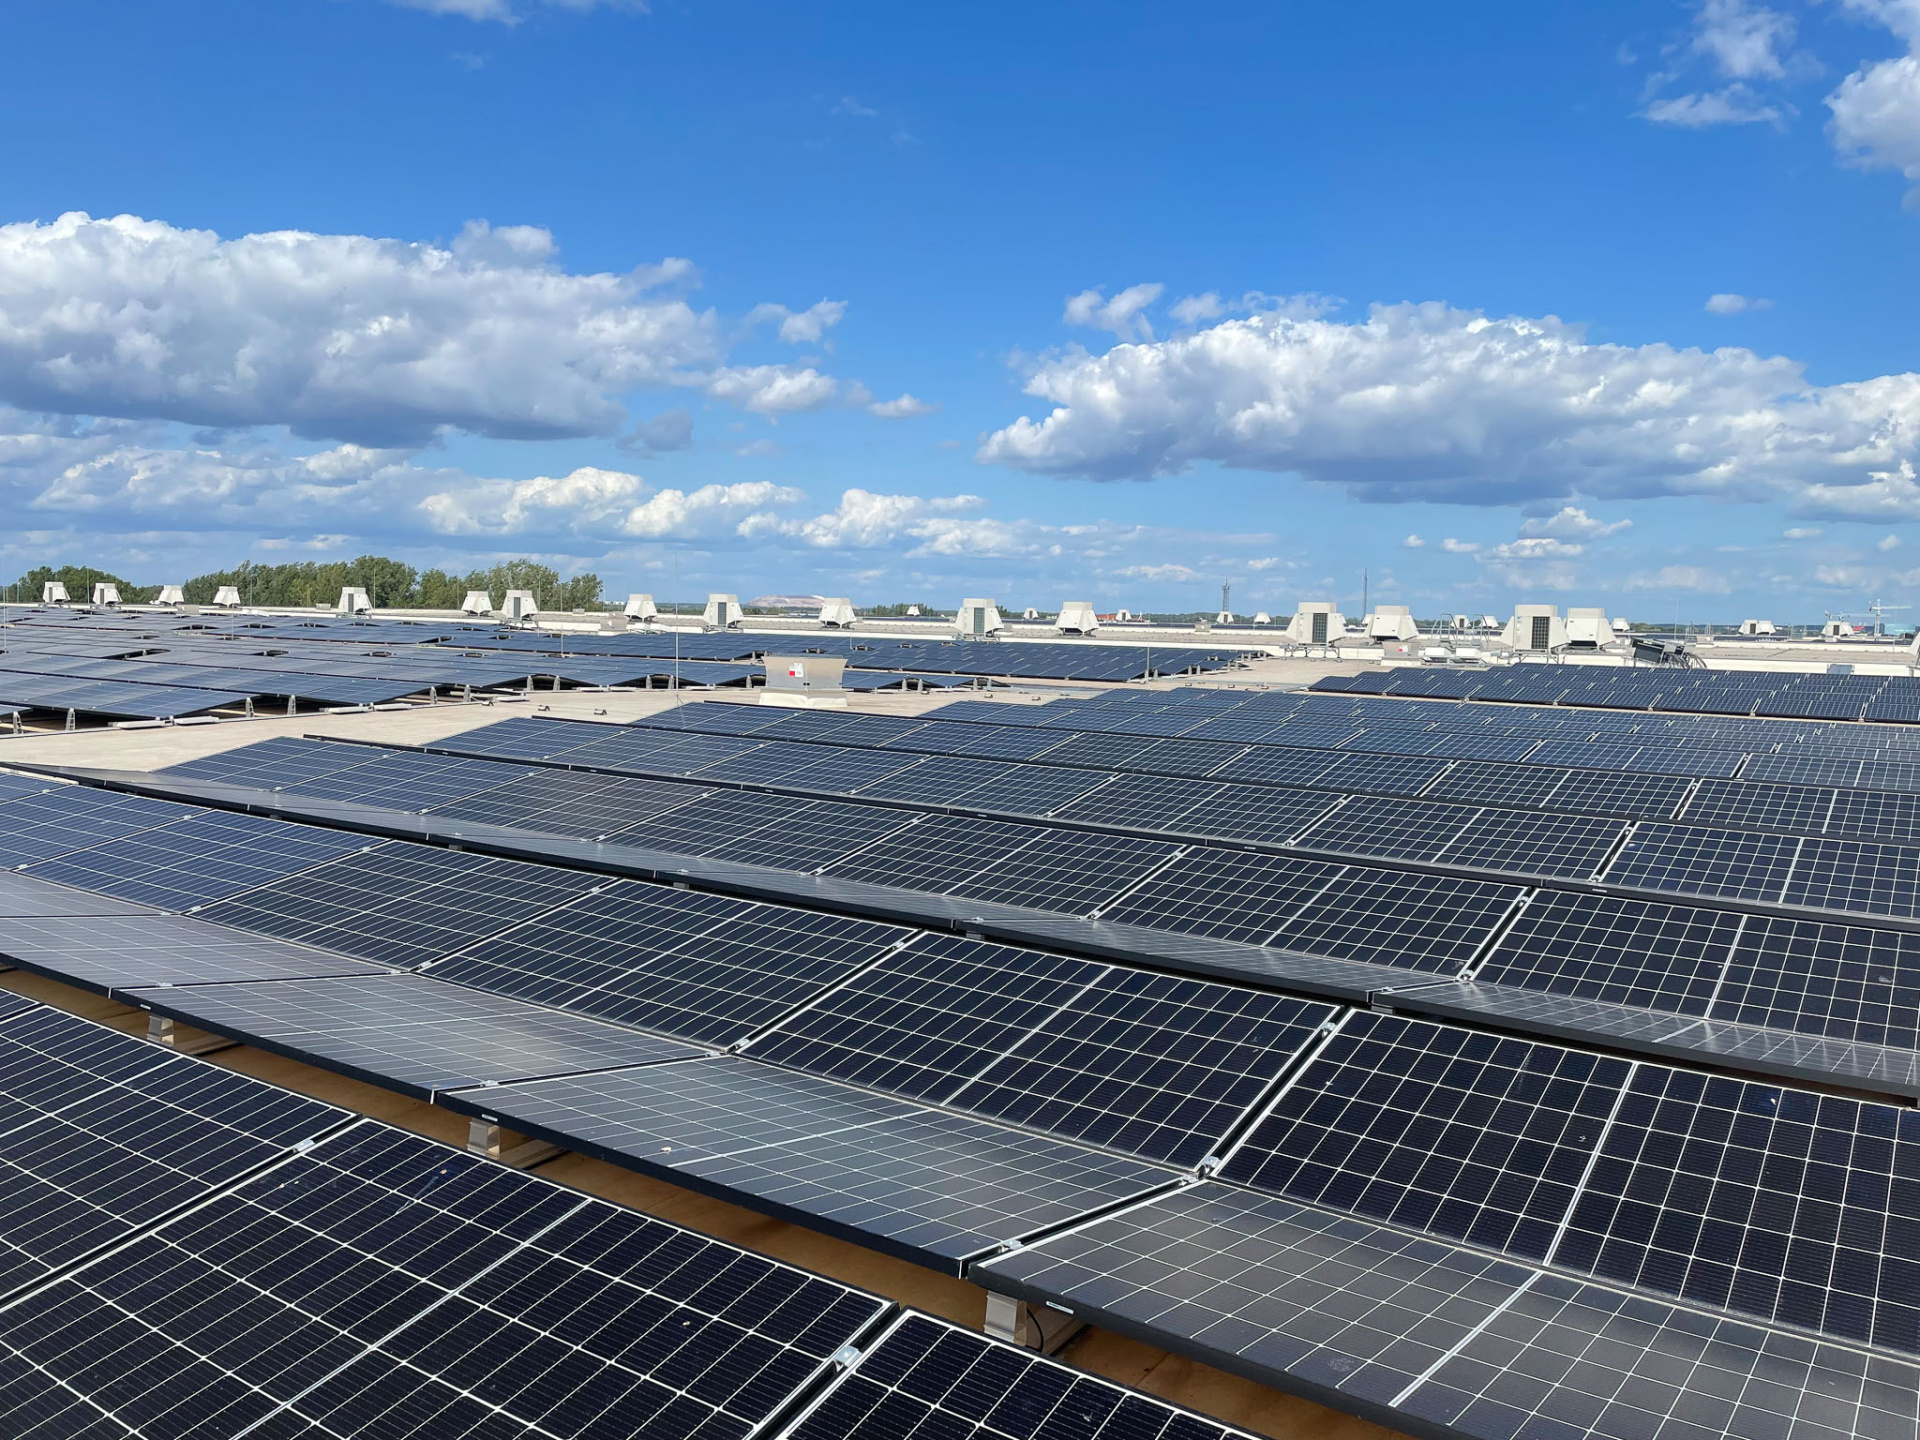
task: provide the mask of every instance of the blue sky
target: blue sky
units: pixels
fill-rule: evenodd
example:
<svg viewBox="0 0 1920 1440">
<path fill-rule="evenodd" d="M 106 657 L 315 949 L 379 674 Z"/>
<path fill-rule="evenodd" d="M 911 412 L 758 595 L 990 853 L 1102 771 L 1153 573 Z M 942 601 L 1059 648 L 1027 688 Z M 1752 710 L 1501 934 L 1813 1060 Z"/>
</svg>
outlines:
<svg viewBox="0 0 1920 1440">
<path fill-rule="evenodd" d="M 74 1 L 9 8 L 0 204 L 0 569 L 85 560 L 157 582 L 223 563 L 383 552 L 454 567 L 526 552 L 603 574 L 612 590 L 848 593 L 863 602 L 993 593 L 1007 603 L 1209 608 L 1228 579 L 1239 610 L 1371 592 L 1433 614 L 1543 598 L 1650 618 L 1808 618 L 1904 597 L 1920 579 L 1920 207 L 1920 0 L 1550 6 L 624 4 L 574 0 L 245 0 L 167 5 Z"/>
</svg>

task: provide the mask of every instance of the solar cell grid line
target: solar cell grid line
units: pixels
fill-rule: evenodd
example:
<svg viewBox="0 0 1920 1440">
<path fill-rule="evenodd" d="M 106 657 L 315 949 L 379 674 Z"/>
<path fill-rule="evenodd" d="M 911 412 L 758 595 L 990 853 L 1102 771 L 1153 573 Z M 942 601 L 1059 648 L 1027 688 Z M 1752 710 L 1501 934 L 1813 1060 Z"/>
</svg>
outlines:
<svg viewBox="0 0 1920 1440">
<path fill-rule="evenodd" d="M 1248 1433 L 1028 1351 L 915 1311 L 902 1316 L 782 1432 L 780 1440 L 1041 1440 L 1068 1435 L 1096 1440 L 1250 1440 Z"/>
<path fill-rule="evenodd" d="M 1088 823 L 1154 830 L 1175 830 L 1180 817 L 1198 809 L 1227 791 L 1228 787 L 1177 777 L 1124 773 L 1052 812 L 1052 818 Z"/>
<path fill-rule="evenodd" d="M 1912 1050 L 1920 1049 L 1920 935 L 1859 925 L 1756 916 L 1749 919 L 1739 944 L 1735 946 L 1710 1012 L 1715 1018 Z"/>
<path fill-rule="evenodd" d="M 620 843 L 694 854 L 748 838 L 768 826 L 777 824 L 806 812 L 815 802 L 791 797 L 736 790 L 711 790 L 691 804 L 674 807 L 612 833 L 620 836 Z"/>
<path fill-rule="evenodd" d="M 1773 781 L 1850 786 L 1859 780 L 1864 764 L 1862 760 L 1806 756 L 1788 752 L 1780 754 L 1760 754 L 1751 756 L 1741 772 L 1742 779 L 1752 781 Z"/>
<path fill-rule="evenodd" d="M 1210 982 L 1140 971 L 1113 970 L 1044 1019 L 991 1065 L 944 1099 L 942 1103 L 1034 1129 L 1188 1168 L 1204 1160 L 1334 1013 L 1332 1006 Z"/>
<path fill-rule="evenodd" d="M 442 1091 L 522 1079 L 693 1058 L 699 1052 L 692 1047 L 603 1022 L 421 976 L 396 974 L 128 988 L 117 993 L 125 1003 L 368 1082 L 430 1100 Z"/>
<path fill-rule="evenodd" d="M 804 872 L 815 871 L 912 826 L 918 817 L 903 811 L 822 801 L 808 804 L 767 824 L 696 851 L 707 858 Z M 625 843 L 627 832 L 618 832 L 611 838 L 614 843 Z"/>
<path fill-rule="evenodd" d="M 1614 819 L 1487 809 L 1482 811 L 1433 858 L 1445 863 L 1479 870 L 1572 878 L 1590 878 L 1596 874 L 1631 827 Z"/>
<path fill-rule="evenodd" d="M 1763 829 L 1810 835 L 1823 835 L 1841 790 L 1809 786 L 1708 779 L 1697 788 L 1680 817 L 1688 823 L 1746 830 Z"/>
<path fill-rule="evenodd" d="M 1130 836 L 1041 829 L 1036 837 L 1010 854 L 991 863 L 945 892 L 954 896 L 1048 911 L 1085 915 L 1094 913 L 1185 852 L 1176 844 Z"/>
<path fill-rule="evenodd" d="M 1393 1425 L 1392 1402 L 1435 1363 L 1478 1331 L 1541 1273 L 1511 1260 L 1278 1197 L 1208 1180 L 1115 1212 L 975 1267 L 974 1274 L 991 1289 L 1058 1305 L 1103 1326 L 1282 1389 Z"/>
<path fill-rule="evenodd" d="M 0 1313 L 7 1397 L 23 1407 L 21 1370 L 36 1367 L 44 1392 L 74 1396 L 140 1435 L 357 1435 L 375 1415 L 422 1434 L 578 1440 L 611 1431 L 640 1440 L 745 1440 L 827 1372 L 830 1357 L 886 1313 L 887 1302 L 416 1137 L 365 1123 Z"/>
<path fill-rule="evenodd" d="M 561 835 L 600 838 L 663 814 L 715 793 L 711 788 L 685 783 L 610 776 L 594 772 L 545 770 L 474 796 L 428 808 L 427 813 L 446 818 L 534 829 Z"/>
<path fill-rule="evenodd" d="M 430 966 L 434 977 L 706 1044 L 733 1044 L 746 1038 L 868 965 L 913 934 L 902 927 L 702 895 L 691 905 L 688 893 L 625 881 L 531 924 L 519 927 Z"/>
<path fill-rule="evenodd" d="M 753 739 L 647 730 L 634 727 L 617 727 L 612 733 L 566 752 L 563 758 L 569 765 L 600 766 L 615 769 L 642 762 L 653 772 L 685 774 L 756 749 L 764 743 Z"/>
<path fill-rule="evenodd" d="M 1920 1288 L 1914 1285 L 1912 1237 L 1920 1227 L 1920 1197 L 1909 1182 L 1920 1137 L 1913 1109 L 1867 1102 L 1644 1064 L 1635 1076 L 1553 1256 L 1555 1266 L 1910 1354 L 1920 1350 Z"/>
<path fill-rule="evenodd" d="M 282 736 L 165 767 L 165 773 L 202 779 L 239 780 L 269 788 L 290 778 L 305 778 L 325 774 L 349 765 L 367 763 L 378 757 L 379 752 L 324 744 L 301 737 Z"/>
<path fill-rule="evenodd" d="M 1610 896 L 1541 891 L 1526 902 L 1517 919 L 1471 976 L 1478 981 L 1687 1015 L 1706 1015 L 1727 970 L 1728 962 L 1751 917 L 1734 913 Z"/>
<path fill-rule="evenodd" d="M 1030 731 L 1014 727 L 953 725 L 935 727 L 927 725 L 881 745 L 887 749 L 909 749 L 917 753 L 963 754 L 984 758 L 1019 761 L 1055 748 L 1060 740 L 1050 733 Z"/>
<path fill-rule="evenodd" d="M 1497 1037 L 1422 1021 L 1355 1012 L 1276 1098 L 1271 1109 L 1229 1155 L 1219 1174 L 1228 1181 L 1538 1260 L 1547 1259 L 1631 1069 L 1630 1062 L 1553 1045 Z"/>
<path fill-rule="evenodd" d="M 319 779 L 292 781 L 282 788 L 318 798 L 363 802 L 390 808 L 419 811 L 490 790 L 515 780 L 537 776 L 540 772 L 506 762 L 434 755 L 389 752 L 371 763 Z"/>
<path fill-rule="evenodd" d="M 1175 1183 L 1180 1172 L 1130 1157 L 1095 1150 L 734 1055 L 464 1092 L 448 1098 L 451 1106 L 586 1154 L 952 1274 L 1001 1246 Z"/>
<path fill-rule="evenodd" d="M 1848 840 L 1802 839 L 1793 869 L 1783 885 L 1780 898 L 1785 904 L 1902 918 L 1920 917 L 1920 846 L 1887 844 Z"/>
<path fill-rule="evenodd" d="M 605 882 L 600 877 L 556 868 L 397 842 L 388 843 L 199 909 L 200 918 L 391 964 L 413 964 L 442 955 L 526 917 L 553 908 Z"/>
<path fill-rule="evenodd" d="M 1790 877 L 1803 837 L 1666 824 L 1642 823 L 1601 877 L 1608 884 L 1671 892 L 1764 901 L 1777 900 Z"/>
<path fill-rule="evenodd" d="M 251 1172 L 349 1120 L 345 1111 L 161 1049 L 76 1017 L 36 1006 L 0 1018 L 0 1132 L 6 1139 L 0 1161 L 0 1292 L 12 1293 Z"/>
<path fill-rule="evenodd" d="M 750 784 L 767 783 L 828 792 L 844 792 L 885 779 L 917 763 L 917 757 L 875 751 L 770 742 L 761 749 L 695 771 L 692 778 Z"/>
<path fill-rule="evenodd" d="M 0 803 L 0 866 L 16 867 L 91 847 L 182 819 L 198 812 L 199 807 L 72 785 L 63 785 Z"/>
<path fill-rule="evenodd" d="M 825 867 L 820 873 L 831 878 L 945 893 L 1037 838 L 1041 832 L 1030 826 L 964 817 L 934 816 L 922 820 L 909 829 L 884 838 L 856 854 Z"/>
<path fill-rule="evenodd" d="M 1245 943 L 1262 943 L 1351 867 L 1330 862 L 1223 851 L 1201 851 L 1187 855 L 1141 884 L 1100 916 L 1107 922 Z"/>
<path fill-rule="evenodd" d="M 932 936 L 900 951 L 754 1040 L 750 1052 L 757 1059 L 916 1099 L 942 1103 L 1017 1046 L 1024 1037 L 1107 975 L 1109 968 L 1096 962 L 945 936 Z"/>
<path fill-rule="evenodd" d="M 211 902 L 371 847 L 363 836 L 229 812 L 194 810 L 178 821 L 25 867 L 32 876 L 178 911 Z"/>
<path fill-rule="evenodd" d="M 1653 1303 L 1629 1291 L 1544 1273 L 1402 1404 L 1407 1415 L 1480 1440 L 1515 1440 L 1538 1433 L 1626 1435 L 1777 1436 L 1785 1440 L 1838 1440 L 1847 1436 L 1911 1436 L 1920 1430 L 1913 1397 L 1920 1388 L 1920 1371 L 1880 1355 L 1682 1307 Z"/>
<path fill-rule="evenodd" d="M 1325 817 L 1304 828 L 1293 837 L 1294 845 L 1320 852 L 1390 858 L 1426 860 L 1434 858 L 1483 812 L 1475 807 L 1364 796 L 1352 797 Z"/>
<path fill-rule="evenodd" d="M 1282 845 L 1333 810 L 1340 798 L 1335 792 L 1285 789 L 1246 785 L 1222 785 L 1168 827 L 1181 833 L 1257 844 Z"/>
</svg>

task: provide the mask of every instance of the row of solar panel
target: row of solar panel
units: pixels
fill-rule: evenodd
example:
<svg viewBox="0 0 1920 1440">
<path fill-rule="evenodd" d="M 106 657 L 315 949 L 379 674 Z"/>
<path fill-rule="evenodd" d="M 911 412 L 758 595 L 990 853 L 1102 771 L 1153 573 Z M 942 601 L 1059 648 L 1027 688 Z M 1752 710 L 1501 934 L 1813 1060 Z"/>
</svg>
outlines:
<svg viewBox="0 0 1920 1440">
<path fill-rule="evenodd" d="M 984 1338 L 779 1263 L 139 1041 L 9 996 L 0 1028 L 0 1407 L 9 1434 L 43 1436 L 364 1435 L 405 1423 L 409 1433 L 498 1437 L 745 1437 L 788 1419 L 794 1440 L 891 1439 L 929 1427 L 950 1435 L 1226 1437 L 1226 1429 Z"/>
<path fill-rule="evenodd" d="M 1916 1347 L 1914 1293 L 1902 1251 L 1916 1222 L 1909 1196 L 1870 1177 L 1908 1173 L 1912 1112 L 1681 1072 L 1401 1019 L 1350 1012 L 1209 1181 L 1014 1251 L 975 1270 L 987 1282 L 1033 1287 L 1070 1304 L 1147 1322 L 1154 1337 L 1233 1352 L 1244 1366 L 1286 1379 L 1303 1355 L 1366 1361 L 1373 1379 L 1354 1395 L 1380 1401 L 1383 1372 L 1401 1406 L 1477 1326 L 1459 1292 L 1501 1292 L 1480 1258 L 1448 1293 L 1435 1280 L 1471 1255 L 1442 1246 L 1409 1252 L 1409 1229 L 1637 1287 L 1904 1351 Z M 736 1192 L 766 1144 L 742 1146 L 742 1137 L 794 1129 L 794 1107 L 806 1096 L 741 1062 L 723 1059 L 497 1087 L 472 1102 L 482 1113 L 650 1169 L 666 1144 L 708 1185 Z M 1380 1312 L 1329 1330 L 1328 1265 L 1345 1270 L 1370 1249 L 1378 1262 L 1362 1290 L 1404 1322 L 1384 1335 Z M 870 1158 L 897 1169 L 922 1136 L 903 1141 L 870 1114 L 842 1113 Z M 1702 1312 L 1673 1312 L 1704 1341 L 1716 1329 Z M 1569 1397 L 1548 1384 L 1557 1405 L 1605 1399 L 1582 1385 Z M 1427 1314 L 1411 1307 L 1407 1270 L 1418 1271 Z M 1680 1408 L 1737 1404 L 1740 1397 L 1707 1394 Z M 1342 1225 L 1328 1207 L 1394 1227 Z M 935 1015 L 949 995 L 922 991 Z"/>
<path fill-rule="evenodd" d="M 1278 1235 L 1271 1198 L 1249 1193 L 1248 1186 L 1284 1196 L 1309 1194 L 1362 1215 L 1379 1214 L 1395 1224 L 1414 1224 L 1434 1235 L 1462 1234 L 1477 1244 L 1493 1243 L 1519 1256 L 1539 1249 L 1557 1198 L 1566 1203 L 1553 1252 L 1563 1265 L 1672 1292 L 1671 1236 L 1648 1227 L 1674 1207 L 1626 1206 L 1627 1218 L 1616 1222 L 1608 1208 L 1621 1211 L 1614 1189 L 1632 1190 L 1637 1202 L 1650 1174 L 1669 1174 L 1662 1150 L 1648 1166 L 1635 1168 L 1635 1113 L 1625 1101 L 1614 1124 L 1621 1138 L 1602 1153 L 1619 1156 L 1619 1184 L 1571 1189 L 1565 1184 L 1569 1156 L 1591 1146 L 1592 1134 L 1559 1136 L 1558 1149 L 1547 1116 L 1591 1121 L 1593 1106 L 1579 1099 L 1606 1092 L 1608 1079 L 1587 1077 L 1568 1094 L 1567 1066 L 1594 1065 L 1595 1058 L 1555 1048 L 1494 1041 L 1448 1028 L 1362 1015 L 1346 1022 L 1354 1044 L 1397 1046 L 1388 1053 L 1359 1058 L 1330 1042 L 1244 1146 L 1228 1158 L 1228 1173 L 1221 1179 L 1081 1229 L 1062 1242 L 1083 1271 L 1100 1250 L 1089 1239 L 1105 1228 L 1144 1222 L 1150 1210 L 1165 1204 L 1177 1211 L 1174 1218 L 1154 1220 L 1148 1232 L 1186 1237 L 1189 1249 L 1207 1250 L 1191 1220 L 1194 1204 L 1241 1212 L 1233 1246 L 1213 1250 L 1204 1265 L 1167 1268 L 1165 1255 L 1145 1253 L 1130 1241 L 1108 1254 L 1125 1265 L 1118 1273 L 1109 1268 L 1088 1295 L 1065 1291 L 1070 1303 L 1087 1304 L 1096 1291 L 1103 1304 L 1112 1301 L 1113 1287 L 1133 1291 L 1132 1299 L 1166 1300 L 1180 1294 L 1203 1310 L 1214 1306 L 1205 1342 L 1162 1328 L 1158 1334 L 1191 1343 L 1216 1343 L 1223 1334 L 1239 1334 L 1248 1341 L 1241 1361 L 1259 1367 L 1292 1350 L 1283 1327 L 1269 1326 L 1253 1344 L 1263 1320 L 1286 1315 L 1291 1320 L 1324 1325 L 1275 1292 L 1285 1283 L 1295 1297 L 1312 1282 L 1298 1286 L 1293 1265 L 1248 1259 Z M 1808 1128 L 1844 1134 L 1850 1116 L 1855 1134 L 1875 1134 L 1888 1107 L 1858 1107 L 1845 1114 L 1807 1116 L 1804 1104 L 1826 1104 L 1795 1092 L 1748 1086 L 1699 1106 L 1706 1118 L 1690 1121 L 1675 1107 L 1691 1097 L 1670 1093 L 1673 1084 L 1701 1081 L 1660 1067 L 1637 1066 L 1634 1092 L 1657 1104 L 1662 1120 L 1641 1145 L 1657 1150 L 1676 1122 L 1690 1126 L 1678 1133 L 1718 1135 L 1714 1116 L 1724 1113 L 1780 1114 L 1788 1122 L 1758 1135 L 1738 1135 L 1733 1151 L 1758 1174 L 1769 1176 L 1770 1193 L 1781 1197 L 1736 1235 L 1733 1259 L 1717 1274 L 1705 1267 L 1691 1282 L 1702 1300 L 1764 1315 L 1771 1304 L 1782 1318 L 1899 1347 L 1911 1300 L 1900 1299 L 1907 1277 L 1878 1258 L 1890 1290 L 1883 1295 L 1877 1269 L 1870 1289 L 1861 1277 L 1876 1264 L 1875 1253 L 1854 1243 L 1832 1245 L 1834 1284 L 1810 1287 L 1796 1278 L 1808 1266 L 1817 1267 L 1823 1216 L 1807 1207 L 1830 1187 L 1825 1164 L 1803 1165 L 1798 1178 L 1789 1165 L 1809 1152 Z M 766 1125 L 781 1112 L 762 1075 L 745 1068 L 747 1062 L 698 1062 L 509 1086 L 484 1092 L 486 1114 L 518 1107 L 524 1098 L 529 1112 L 518 1117 L 537 1130 L 555 1117 L 571 1115 L 595 1128 L 596 1139 L 581 1140 L 609 1153 L 630 1144 L 637 1163 L 664 1132 L 666 1141 L 712 1140 L 717 1129 L 737 1141 L 728 1125 Z M 832 1033 L 810 1034 L 805 1041 L 850 1067 L 872 1064 L 858 1040 L 872 1030 L 870 994 L 852 1001 L 840 1020 L 859 1023 L 859 1034 L 849 1033 L 836 1045 Z M 1760 1223 L 1778 1224 L 1780 1204 L 1808 1209 L 1803 1234 L 1791 1230 L 1792 1274 L 1775 1273 L 1786 1263 L 1752 1237 Z M 915 1135 L 909 1143 L 866 1115 L 863 1164 L 895 1171 L 904 1163 L 901 1148 L 918 1149 L 925 1137 Z M 738 1189 L 758 1166 L 744 1162 L 736 1150 L 725 1155 L 695 1153 L 688 1162 L 706 1184 Z M 1396 1151 L 1394 1141 L 1408 1130 L 1482 1115 L 1500 1117 L 1479 1127 L 1486 1132 L 1464 1151 L 1460 1144 L 1416 1137 Z M 1328 1147 L 1347 1148 L 1345 1137 L 1359 1131 L 1362 1164 L 1336 1185 L 1324 1179 Z M 1053 1276 L 1058 1265 L 1047 1241 L 1004 1262 L 1009 1279 L 1034 1270 Z M 822 1189 L 819 1169 L 798 1174 L 776 1171 L 770 1182 L 789 1200 Z M 1376 1087 L 1391 1080 L 1397 1088 L 1389 1101 L 1358 1108 L 1344 1098 L 1355 1076 Z M 1316 1123 L 1312 1112 L 1334 1097 L 1341 1107 L 1341 1119 Z M 1192 1276 L 1233 1274 L 1241 1283 L 1192 1287 Z M 1004 1173 L 967 1157 L 990 1191 Z M 1730 1181 L 1728 1196 L 1714 1212 L 1734 1213 L 1739 1208 L 1738 1186 Z M 1430 1158 L 1426 1171 L 1409 1172 L 1403 1157 L 1411 1152 Z M 1344 1329 L 1330 1347 L 1349 1354 L 1356 1336 Z M 1466 1156 L 1468 1164 L 1431 1162 L 1431 1155 Z M 1710 1171 L 1734 1176 L 1741 1167 L 1724 1162 Z M 1844 1234 L 1853 1237 L 1863 1232 L 1864 1220 L 1849 1222 Z M 819 1145 L 806 1146 L 810 1165 L 820 1163 Z M 1243 1283 L 1253 1271 L 1265 1275 L 1263 1287 Z M 753 1077 L 745 1086 L 717 1067 Z M 773 1087 L 791 1108 L 792 1087 Z M 640 1129 L 612 1124 L 633 1119 L 637 1106 Z M 1208 1238 L 1230 1232 L 1215 1219 Z M 1386 1233 L 1404 1255 L 1406 1238 Z M 1542 1074 L 1557 1088 L 1550 1094 L 1538 1084 Z M 1377 1027 L 1394 1024 L 1405 1028 L 1388 1036 Z M 1470 1139 L 1481 1133 L 1470 1123 L 1460 1132 Z M 1581 1246 L 1593 1249 L 1594 1258 L 1578 1259 Z M 902 1029 L 909 1045 L 920 1030 Z M 1270 1144 L 1258 1137 L 1270 1130 L 1278 1137 Z M 1444 1073 L 1435 1073 L 1434 1054 L 1439 1053 Z M 1317 1211 L 1322 1231 L 1331 1217 Z M 1308 1347 L 1327 1359 L 1325 1346 Z"/>
</svg>

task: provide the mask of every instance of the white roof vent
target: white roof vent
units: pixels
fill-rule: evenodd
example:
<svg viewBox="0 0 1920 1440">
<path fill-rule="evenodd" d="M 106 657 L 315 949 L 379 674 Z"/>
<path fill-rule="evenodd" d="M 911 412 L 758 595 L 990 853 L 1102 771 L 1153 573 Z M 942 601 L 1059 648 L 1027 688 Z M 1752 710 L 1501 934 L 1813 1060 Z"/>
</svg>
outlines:
<svg viewBox="0 0 1920 1440">
<path fill-rule="evenodd" d="M 1091 602 L 1081 601 L 1068 601 L 1063 604 L 1056 620 L 1056 628 L 1063 634 L 1092 635 L 1098 628 L 1098 618 Z"/>
<path fill-rule="evenodd" d="M 160 590 L 155 603 L 162 605 L 180 605 L 185 603 L 183 587 L 176 585 L 163 585 Z"/>
<path fill-rule="evenodd" d="M 63 582 L 56 581 L 43 582 L 41 604 L 64 604 L 69 603 L 69 597 L 67 589 Z"/>
<path fill-rule="evenodd" d="M 782 656 L 767 654 L 764 662 L 765 684 L 759 696 L 760 704 L 807 708 L 844 708 L 849 700 L 842 683 L 845 658 L 818 655 Z"/>
<path fill-rule="evenodd" d="M 1384 641 L 1409 641 L 1418 638 L 1419 630 L 1409 607 L 1402 605 L 1378 605 L 1368 621 L 1367 632 L 1369 638 Z"/>
<path fill-rule="evenodd" d="M 348 614 L 370 611 L 373 607 L 367 590 L 363 587 L 345 587 L 341 592 L 336 608 L 339 613 Z"/>
<path fill-rule="evenodd" d="M 701 616 L 706 626 L 719 629 L 736 628 L 741 624 L 742 616 L 737 594 L 711 593 Z"/>
<path fill-rule="evenodd" d="M 123 602 L 117 585 L 111 582 L 95 582 L 91 588 L 91 604 L 102 606 L 118 606 Z"/>
<path fill-rule="evenodd" d="M 985 636 L 997 633 L 1005 626 L 994 599 L 969 598 L 963 600 L 956 621 L 956 631 L 962 636 Z"/>
<path fill-rule="evenodd" d="M 509 590 L 505 592 L 500 613 L 509 620 L 534 620 L 539 612 L 533 593 L 528 590 Z"/>
<path fill-rule="evenodd" d="M 1741 622 L 1739 633 L 1748 636 L 1770 636 L 1776 634 L 1775 625 L 1770 620 L 1760 619 L 1746 619 Z"/>
<path fill-rule="evenodd" d="M 842 597 L 823 599 L 818 620 L 823 627 L 845 629 L 852 628 L 857 620 L 857 616 L 849 598 Z"/>
<path fill-rule="evenodd" d="M 1604 648 L 1615 640 L 1614 627 L 1603 609 L 1595 607 L 1571 607 L 1567 612 L 1566 629 L 1569 644 L 1581 647 Z"/>
<path fill-rule="evenodd" d="M 226 585 L 218 587 L 213 603 L 215 607 L 230 608 L 238 608 L 242 603 L 240 592 L 236 586 Z"/>
<path fill-rule="evenodd" d="M 474 615 L 489 615 L 493 613 L 493 607 L 489 591 L 471 590 L 465 594 L 460 608 L 463 614 Z"/>
<path fill-rule="evenodd" d="M 1286 629 L 1287 637 L 1296 643 L 1325 645 L 1337 642 L 1345 630 L 1345 619 L 1332 602 L 1302 602 Z"/>
<path fill-rule="evenodd" d="M 1524 651 L 1548 652 L 1564 648 L 1569 640 L 1566 622 L 1560 618 L 1557 605 L 1523 604 L 1518 606 L 1505 628 L 1504 640 L 1512 649 Z"/>
<path fill-rule="evenodd" d="M 1272 621 L 1268 612 L 1261 611 L 1256 613 L 1253 619 L 1252 623 L 1257 626 L 1262 626 L 1271 625 Z"/>
</svg>

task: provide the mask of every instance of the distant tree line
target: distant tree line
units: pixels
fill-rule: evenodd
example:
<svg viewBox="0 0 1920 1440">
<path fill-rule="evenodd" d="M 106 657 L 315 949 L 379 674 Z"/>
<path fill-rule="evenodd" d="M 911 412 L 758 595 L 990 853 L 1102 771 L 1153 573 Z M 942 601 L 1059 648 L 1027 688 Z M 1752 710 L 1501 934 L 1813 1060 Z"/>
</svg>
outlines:
<svg viewBox="0 0 1920 1440">
<path fill-rule="evenodd" d="M 508 589 L 532 591 L 538 608 L 552 612 L 602 607 L 602 580 L 592 572 L 563 580 L 554 568 L 523 558 L 458 575 L 437 569 L 420 571 L 402 562 L 377 555 L 341 562 L 298 562 L 276 565 L 247 562 L 235 568 L 196 576 L 183 583 L 188 604 L 210 605 L 221 586 L 237 587 L 244 604 L 275 607 L 333 605 L 345 587 L 364 587 L 378 608 L 458 609 L 468 591 L 486 591 L 497 606 Z M 42 567 L 27 572 L 10 589 L 8 599 L 38 602 L 45 581 L 64 582 L 71 600 L 85 604 L 96 581 L 114 582 L 127 603 L 149 603 L 159 594 L 159 585 L 134 585 L 109 572 L 84 566 Z"/>
</svg>

